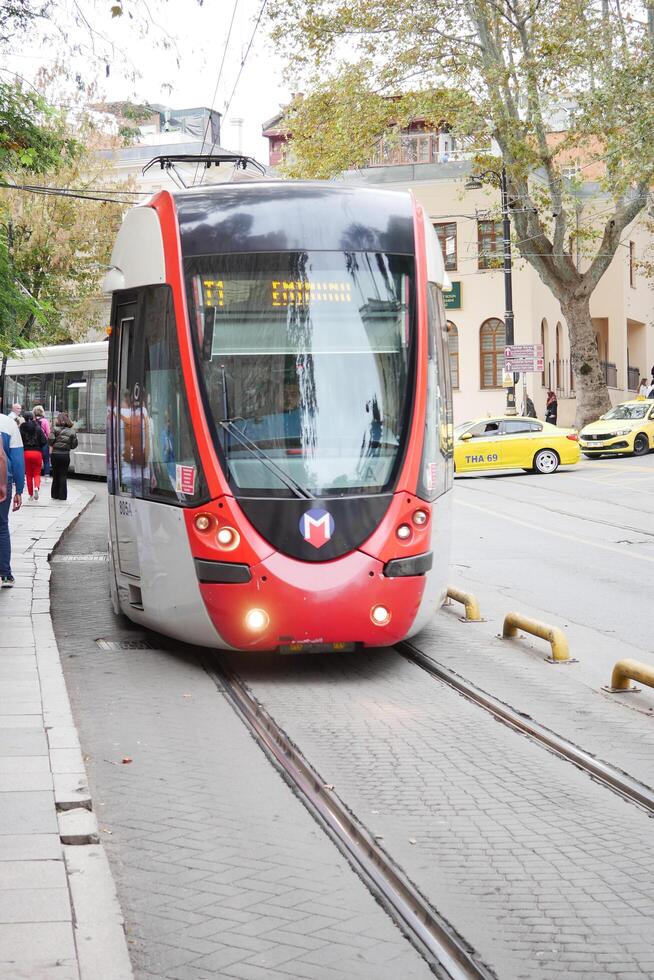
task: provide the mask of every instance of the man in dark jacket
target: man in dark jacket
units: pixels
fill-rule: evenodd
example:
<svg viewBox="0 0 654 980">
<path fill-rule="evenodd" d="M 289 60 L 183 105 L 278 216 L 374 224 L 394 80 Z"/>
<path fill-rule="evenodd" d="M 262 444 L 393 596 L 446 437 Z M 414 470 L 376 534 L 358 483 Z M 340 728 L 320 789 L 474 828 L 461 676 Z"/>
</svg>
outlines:
<svg viewBox="0 0 654 980">
<path fill-rule="evenodd" d="M 21 507 L 25 475 L 23 446 L 19 428 L 14 420 L 5 415 L 0 414 L 0 437 L 6 462 L 5 496 L 0 505 L 0 588 L 10 588 L 15 584 L 11 569 L 11 545 L 8 519 L 10 508 L 15 512 Z M 12 500 L 12 490 L 15 485 L 15 493 Z"/>
</svg>

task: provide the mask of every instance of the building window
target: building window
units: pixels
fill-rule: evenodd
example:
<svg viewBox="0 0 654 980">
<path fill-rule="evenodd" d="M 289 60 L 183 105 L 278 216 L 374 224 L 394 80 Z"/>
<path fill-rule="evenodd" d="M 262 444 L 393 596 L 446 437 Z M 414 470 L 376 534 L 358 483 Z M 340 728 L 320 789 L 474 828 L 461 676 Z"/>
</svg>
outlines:
<svg viewBox="0 0 654 980">
<path fill-rule="evenodd" d="M 543 359 L 544 369 L 541 375 L 541 383 L 544 388 L 547 384 L 547 379 L 546 374 L 548 365 L 547 364 L 547 341 L 548 327 L 547 320 L 544 318 L 541 322 L 540 342 L 543 349 Z"/>
<path fill-rule="evenodd" d="M 497 221 L 478 220 L 478 266 L 480 270 L 501 268 L 503 260 L 503 224 L 501 220 Z"/>
<path fill-rule="evenodd" d="M 635 273 L 636 271 L 635 266 L 636 262 L 635 249 L 635 243 L 632 241 L 629 242 L 629 282 L 631 287 L 635 289 Z"/>
<path fill-rule="evenodd" d="M 556 350 L 555 373 L 555 384 L 557 393 L 561 391 L 562 387 L 562 370 L 561 347 L 561 332 L 562 330 L 560 322 L 556 326 L 556 330 L 555 334 L 556 340 Z"/>
<path fill-rule="evenodd" d="M 448 223 L 435 223 L 434 226 L 439 242 L 444 261 L 446 271 L 455 271 L 457 268 L 457 237 L 456 233 L 457 227 L 456 222 L 450 222 Z"/>
<path fill-rule="evenodd" d="M 506 339 L 505 323 L 497 318 L 490 318 L 483 323 L 480 329 L 480 349 L 481 389 L 499 388 L 502 384 L 502 375 L 504 366 Z"/>
<path fill-rule="evenodd" d="M 459 344 L 458 329 L 454 323 L 447 321 L 447 331 L 448 349 L 450 365 L 451 379 L 453 389 L 459 389 Z"/>
</svg>

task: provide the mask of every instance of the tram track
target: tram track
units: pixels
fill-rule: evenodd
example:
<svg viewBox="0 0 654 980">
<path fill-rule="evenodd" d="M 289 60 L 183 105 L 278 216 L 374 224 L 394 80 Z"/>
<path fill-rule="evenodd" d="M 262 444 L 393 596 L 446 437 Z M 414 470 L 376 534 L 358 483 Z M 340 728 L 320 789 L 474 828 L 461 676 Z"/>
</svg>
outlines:
<svg viewBox="0 0 654 980">
<path fill-rule="evenodd" d="M 496 976 L 478 957 L 473 949 L 429 903 L 368 831 L 333 792 L 333 787 L 324 782 L 299 749 L 257 700 L 237 674 L 227 667 L 205 662 L 204 668 L 219 690 L 224 693 L 259 745 L 305 804 L 319 824 L 355 868 L 368 887 L 402 932 L 423 956 L 434 974 L 444 980 L 491 980 Z"/>
<path fill-rule="evenodd" d="M 597 758 L 539 723 L 528 715 L 522 713 L 482 690 L 452 670 L 436 662 L 410 641 L 403 641 L 394 647 L 405 658 L 460 694 L 473 704 L 485 710 L 497 720 L 516 732 L 527 736 L 549 750 L 560 758 L 571 763 L 617 794 L 647 811 L 650 815 L 654 815 L 654 790 L 616 767 Z"/>
</svg>

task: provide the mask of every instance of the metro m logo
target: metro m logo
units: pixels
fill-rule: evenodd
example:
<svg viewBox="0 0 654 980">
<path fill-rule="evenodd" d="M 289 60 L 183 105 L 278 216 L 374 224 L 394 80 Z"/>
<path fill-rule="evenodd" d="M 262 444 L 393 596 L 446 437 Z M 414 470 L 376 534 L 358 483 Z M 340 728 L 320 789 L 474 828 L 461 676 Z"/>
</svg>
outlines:
<svg viewBox="0 0 654 980">
<path fill-rule="evenodd" d="M 326 511 L 322 509 L 311 509 L 303 514 L 299 523 L 299 527 L 300 533 L 306 542 L 319 549 L 330 540 L 334 532 L 335 524 L 331 515 Z"/>
</svg>

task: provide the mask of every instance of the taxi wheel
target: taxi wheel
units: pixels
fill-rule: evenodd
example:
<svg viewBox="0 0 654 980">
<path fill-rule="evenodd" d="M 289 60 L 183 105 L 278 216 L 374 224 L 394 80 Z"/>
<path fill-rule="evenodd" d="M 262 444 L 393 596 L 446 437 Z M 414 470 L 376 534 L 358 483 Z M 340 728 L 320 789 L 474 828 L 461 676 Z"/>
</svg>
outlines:
<svg viewBox="0 0 654 980">
<path fill-rule="evenodd" d="M 649 451 L 649 441 L 647 435 L 643 433 L 639 433 L 636 437 L 634 441 L 633 455 L 640 456 L 647 454 Z"/>
<path fill-rule="evenodd" d="M 543 449 L 538 452 L 534 458 L 533 467 L 533 471 L 543 475 L 553 473 L 558 469 L 560 460 L 556 452 L 549 449 Z"/>
</svg>

